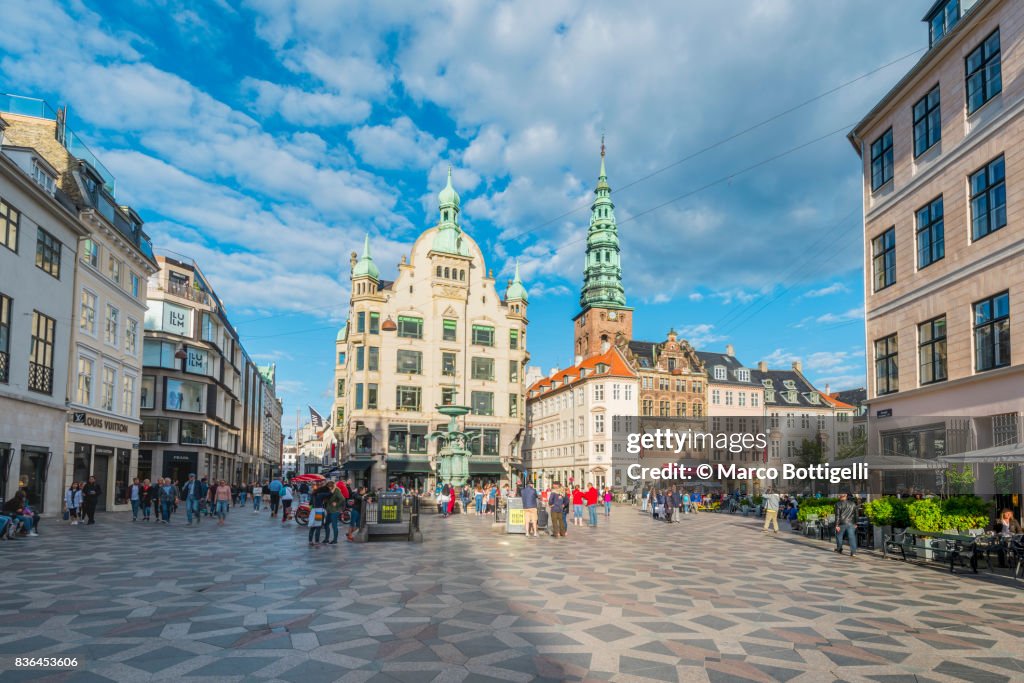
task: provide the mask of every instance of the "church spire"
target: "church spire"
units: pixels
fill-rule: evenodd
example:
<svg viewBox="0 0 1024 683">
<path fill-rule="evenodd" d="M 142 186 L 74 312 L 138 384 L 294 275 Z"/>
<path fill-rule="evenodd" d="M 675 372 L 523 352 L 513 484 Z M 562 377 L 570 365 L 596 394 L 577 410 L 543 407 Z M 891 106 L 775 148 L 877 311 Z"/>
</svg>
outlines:
<svg viewBox="0 0 1024 683">
<path fill-rule="evenodd" d="M 622 280 L 620 250 L 613 204 L 611 200 L 611 189 L 607 181 L 605 165 L 605 142 L 602 134 L 601 149 L 601 163 L 588 232 L 583 286 L 580 297 L 580 306 L 585 310 L 595 307 L 604 308 L 626 308 L 626 301 Z"/>
</svg>

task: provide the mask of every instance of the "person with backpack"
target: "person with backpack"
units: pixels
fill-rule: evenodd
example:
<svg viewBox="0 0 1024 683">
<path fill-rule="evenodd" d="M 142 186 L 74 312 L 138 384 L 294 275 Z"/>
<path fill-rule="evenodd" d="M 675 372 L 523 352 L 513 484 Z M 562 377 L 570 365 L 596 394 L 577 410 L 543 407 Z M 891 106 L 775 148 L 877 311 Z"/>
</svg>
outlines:
<svg viewBox="0 0 1024 683">
<path fill-rule="evenodd" d="M 288 484 L 283 484 L 281 488 L 280 498 L 282 510 L 282 524 L 286 523 L 290 516 L 291 507 L 294 495 L 292 487 Z"/>
</svg>

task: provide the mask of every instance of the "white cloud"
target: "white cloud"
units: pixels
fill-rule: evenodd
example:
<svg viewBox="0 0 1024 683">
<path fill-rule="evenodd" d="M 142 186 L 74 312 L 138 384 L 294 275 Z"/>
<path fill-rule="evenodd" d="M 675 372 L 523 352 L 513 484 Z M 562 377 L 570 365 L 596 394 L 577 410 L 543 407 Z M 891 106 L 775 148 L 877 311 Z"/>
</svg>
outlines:
<svg viewBox="0 0 1024 683">
<path fill-rule="evenodd" d="M 699 292 L 693 292 L 687 296 L 688 299 L 693 302 L 700 302 L 704 299 L 704 295 Z"/>
<path fill-rule="evenodd" d="M 840 282 L 837 282 L 822 288 L 810 290 L 804 293 L 803 296 L 809 298 L 816 298 L 838 293 L 844 293 L 849 291 L 849 288 L 844 284 Z"/>
<path fill-rule="evenodd" d="M 794 361 L 799 361 L 800 357 L 781 348 L 776 348 L 773 352 L 761 359 L 766 362 L 771 369 L 788 369 Z"/>
<path fill-rule="evenodd" d="M 687 340 L 695 347 L 705 347 L 720 341 L 724 341 L 727 337 L 715 332 L 713 324 L 702 323 L 700 324 L 685 325 L 680 327 L 678 333 L 680 337 Z"/>
<path fill-rule="evenodd" d="M 395 119 L 388 125 L 374 125 L 353 129 L 348 135 L 361 159 L 372 166 L 383 169 L 420 168 L 427 168 L 442 154 L 448 142 L 443 138 L 436 138 L 418 128 L 408 116 L 402 116 Z"/>
<path fill-rule="evenodd" d="M 370 115 L 372 108 L 368 101 L 327 92 L 311 92 L 292 86 L 285 86 L 253 78 L 245 78 L 242 83 L 243 91 L 252 96 L 254 109 L 264 116 L 277 115 L 291 123 L 310 126 L 333 126 L 361 122 Z"/>
<path fill-rule="evenodd" d="M 831 313 L 824 314 L 816 318 L 815 322 L 821 324 L 831 324 L 852 321 L 864 318 L 864 313 L 863 309 L 858 307 L 837 314 Z"/>
</svg>

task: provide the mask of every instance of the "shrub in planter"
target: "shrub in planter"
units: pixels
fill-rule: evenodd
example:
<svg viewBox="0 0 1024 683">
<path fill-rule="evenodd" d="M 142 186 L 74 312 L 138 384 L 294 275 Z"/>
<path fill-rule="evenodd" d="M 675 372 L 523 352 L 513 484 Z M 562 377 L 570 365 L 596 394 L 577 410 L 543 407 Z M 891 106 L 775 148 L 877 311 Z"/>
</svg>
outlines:
<svg viewBox="0 0 1024 683">
<path fill-rule="evenodd" d="M 893 526 L 899 528 L 906 528 L 911 526 L 907 505 L 909 500 L 890 496 L 874 499 L 865 504 L 865 513 L 873 526 Z"/>
<path fill-rule="evenodd" d="M 813 503 L 809 502 L 798 507 L 797 516 L 798 521 L 802 522 L 806 522 L 810 516 L 816 516 L 820 519 L 832 515 L 834 511 L 834 504 L 821 504 L 817 502 Z"/>
<path fill-rule="evenodd" d="M 922 499 L 911 502 L 907 507 L 909 515 L 910 526 L 922 532 L 940 532 L 947 528 L 943 526 L 943 512 L 938 501 L 934 499 Z"/>
</svg>

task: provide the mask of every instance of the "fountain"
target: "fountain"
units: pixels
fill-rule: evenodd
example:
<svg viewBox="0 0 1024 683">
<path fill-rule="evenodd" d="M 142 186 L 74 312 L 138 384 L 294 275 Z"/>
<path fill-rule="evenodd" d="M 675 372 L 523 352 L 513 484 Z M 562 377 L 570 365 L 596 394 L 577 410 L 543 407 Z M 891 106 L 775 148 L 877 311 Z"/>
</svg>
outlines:
<svg viewBox="0 0 1024 683">
<path fill-rule="evenodd" d="M 436 431 L 430 434 L 428 438 L 432 440 L 438 440 L 440 445 L 438 453 L 437 478 L 439 483 L 459 487 L 463 486 L 469 479 L 468 463 L 471 453 L 469 448 L 472 441 L 481 437 L 479 433 L 458 431 L 457 418 L 468 414 L 471 410 L 469 406 L 447 405 L 435 406 L 439 412 L 449 418 L 448 431 Z"/>
</svg>

